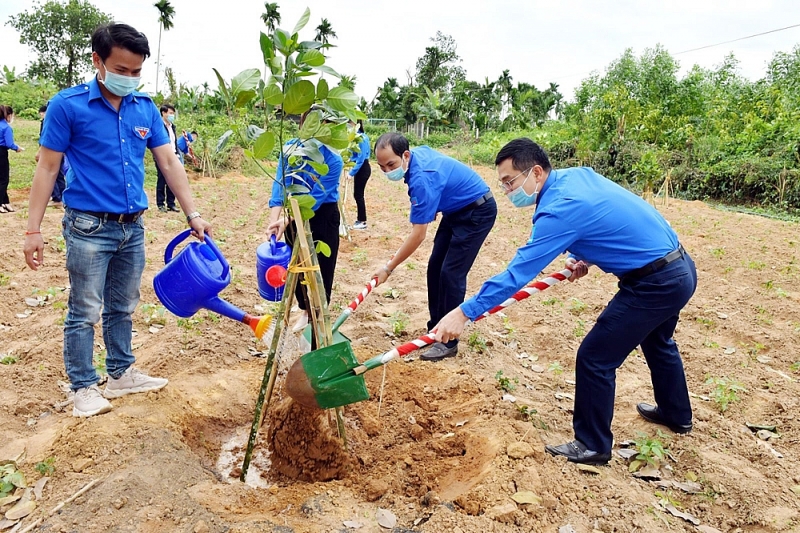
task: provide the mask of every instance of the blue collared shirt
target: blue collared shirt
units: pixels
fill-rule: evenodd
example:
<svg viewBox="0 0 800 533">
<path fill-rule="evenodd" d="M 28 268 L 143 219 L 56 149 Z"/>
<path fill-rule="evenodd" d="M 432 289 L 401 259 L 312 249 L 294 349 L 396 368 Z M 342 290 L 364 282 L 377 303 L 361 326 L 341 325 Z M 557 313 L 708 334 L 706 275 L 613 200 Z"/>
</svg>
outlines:
<svg viewBox="0 0 800 533">
<path fill-rule="evenodd" d="M 412 148 L 409 167 L 404 180 L 408 186 L 408 194 L 411 202 L 410 219 L 411 224 L 427 224 L 433 221 L 438 213 L 451 214 L 465 207 L 491 190 L 478 174 L 466 165 L 425 146 Z"/>
<path fill-rule="evenodd" d="M 14 143 L 13 131 L 11 127 L 5 119 L 0 119 L 0 147 L 6 147 L 11 150 L 18 150 L 18 145 Z"/>
<path fill-rule="evenodd" d="M 354 161 L 355 165 L 349 172 L 349 176 L 355 176 L 361 168 L 364 163 L 370 158 L 370 141 L 366 133 L 361 133 L 361 139 L 359 143 L 359 153 L 353 155 L 350 160 Z"/>
<path fill-rule="evenodd" d="M 620 276 L 663 257 L 678 247 L 677 234 L 655 208 L 641 198 L 588 168 L 583 167 L 551 171 L 542 188 L 533 218 L 533 226 L 528 242 L 519 249 L 506 270 L 485 282 L 478 293 L 460 306 L 465 315 L 472 320 L 505 300 L 532 280 L 561 253 L 568 251 L 577 259 L 596 265 L 603 271 Z"/>
<path fill-rule="evenodd" d="M 169 143 L 170 139 L 164 127 L 159 111 L 148 95 L 136 92 L 123 98 L 118 111 L 103 97 L 96 78 L 89 82 L 63 90 L 53 97 L 49 104 L 40 143 L 44 147 L 67 155 L 71 167 L 66 177 L 67 186 L 63 195 L 64 203 L 75 210 L 118 213 L 133 213 L 147 208 L 148 202 L 144 187 L 144 157 L 146 148 L 152 149 Z"/>
<path fill-rule="evenodd" d="M 324 158 L 324 162 L 328 167 L 328 173 L 322 177 L 308 165 L 299 172 L 297 167 L 291 167 L 292 173 L 285 176 L 286 186 L 299 185 L 308 189 L 316 201 L 311 210 L 316 211 L 321 204 L 338 202 L 338 186 L 343 167 L 343 160 L 341 156 L 324 145 L 320 144 L 319 149 Z M 276 171 L 276 179 L 273 183 L 272 194 L 269 203 L 269 207 L 283 206 L 284 196 L 284 185 L 278 180 L 282 173 L 283 161 L 279 161 Z M 299 139 L 291 139 L 284 145 L 288 148 L 298 143 Z M 303 161 L 309 161 L 308 157 L 302 156 Z"/>
</svg>

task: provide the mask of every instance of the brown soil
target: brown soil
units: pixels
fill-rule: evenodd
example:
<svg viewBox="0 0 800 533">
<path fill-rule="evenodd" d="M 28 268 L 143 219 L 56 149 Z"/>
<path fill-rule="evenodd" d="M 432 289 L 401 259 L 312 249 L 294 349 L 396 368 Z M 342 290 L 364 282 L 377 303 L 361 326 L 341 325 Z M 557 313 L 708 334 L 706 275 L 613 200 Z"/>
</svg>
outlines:
<svg viewBox="0 0 800 533">
<path fill-rule="evenodd" d="M 696 527 L 664 510 L 669 502 L 719 531 L 800 531 L 800 403 L 799 386 L 800 305 L 797 224 L 712 209 L 703 203 L 674 201 L 658 205 L 698 264 L 699 290 L 683 312 L 676 336 L 684 358 L 695 415 L 695 431 L 680 437 L 643 421 L 635 412 L 636 402 L 653 400 L 648 370 L 640 353 L 632 354 L 618 372 L 616 415 L 612 426 L 618 443 L 645 435 L 658 438 L 672 455 L 660 472 L 666 480 L 696 479 L 701 492 L 692 494 L 633 477 L 621 456 L 595 474 L 544 454 L 542 445 L 570 440 L 574 355 L 581 339 L 616 290 L 615 279 L 594 269 L 577 284 L 563 283 L 468 328 L 473 343 L 462 342 L 457 358 L 430 365 L 410 357 L 386 366 L 385 387 L 379 409 L 382 369 L 364 374 L 372 398 L 344 409 L 349 448 L 342 450 L 331 414 L 301 410 L 287 400 L 281 378 L 259 438 L 247 485 L 237 481 L 266 360 L 253 354 L 266 349 L 245 326 L 201 312 L 188 321 L 167 315 L 165 326 L 152 333 L 141 309 L 134 316 L 136 365 L 171 382 L 163 391 L 116 399 L 111 413 L 80 421 L 52 406 L 65 398 L 56 383 L 64 379 L 61 324 L 68 283 L 60 234 L 61 211 L 48 209 L 43 225 L 46 246 L 45 267 L 34 273 L 25 267 L 22 252 L 26 210 L 0 216 L 0 353 L 17 361 L 0 367 L 0 461 L 26 451 L 19 465 L 30 481 L 38 478 L 35 463 L 53 457 L 56 469 L 27 525 L 94 478 L 100 482 L 34 531 L 75 532 L 336 532 L 348 530 L 344 521 L 361 523 L 358 533 L 384 531 L 376 522 L 379 507 L 393 512 L 399 522 L 395 530 L 460 533 L 554 531 L 570 524 L 577 532 L 696 531 Z M 192 182 L 198 207 L 215 225 L 215 238 L 231 264 L 234 280 L 221 296 L 247 311 L 258 315 L 266 306 L 255 288 L 255 248 L 263 240 L 268 184 L 263 180 L 232 176 Z M 424 272 L 435 226 L 420 250 L 341 327 L 361 361 L 423 333 L 427 315 Z M 408 200 L 404 186 L 383 180 L 376 167 L 368 188 L 369 229 L 342 243 L 332 306 L 334 316 L 400 245 L 408 229 Z M 469 278 L 470 295 L 488 277 L 501 270 L 530 232 L 530 211 L 516 210 L 500 197 L 498 220 Z M 167 242 L 184 227 L 180 214 L 154 212 L 147 216 L 149 259 L 142 285 L 142 304 L 158 304 L 151 285 Z M 708 378 L 735 378 L 745 388 L 723 413 L 713 398 L 714 386 Z M 516 404 L 503 400 L 494 375 L 499 371 L 516 380 Z M 779 436 L 761 441 L 744 423 L 776 425 Z M 281 376 L 300 352 L 291 340 L 281 352 Z M 408 315 L 408 331 L 398 338 L 390 335 L 397 312 Z M 55 295 L 40 307 L 29 307 L 24 300 L 37 290 Z M 535 503 L 517 504 L 510 497 L 527 490 L 539 497 Z M 493 169 L 478 168 L 490 184 L 495 182 Z M 524 420 L 521 404 L 537 411 Z M 346 206 L 351 220 L 355 211 L 351 198 Z M 22 208 L 27 200 L 20 195 L 12 200 Z M 560 270 L 563 257 L 545 271 Z M 98 327 L 97 354 L 103 349 Z"/>
</svg>

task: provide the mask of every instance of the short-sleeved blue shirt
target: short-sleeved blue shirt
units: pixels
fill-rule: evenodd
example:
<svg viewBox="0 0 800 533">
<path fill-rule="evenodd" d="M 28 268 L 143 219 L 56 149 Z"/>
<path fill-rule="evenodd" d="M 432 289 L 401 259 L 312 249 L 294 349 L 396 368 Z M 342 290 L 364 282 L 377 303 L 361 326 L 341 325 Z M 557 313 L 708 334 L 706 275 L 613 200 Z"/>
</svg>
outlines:
<svg viewBox="0 0 800 533">
<path fill-rule="evenodd" d="M 655 208 L 641 198 L 597 173 L 590 168 L 582 167 L 551 171 L 542 188 L 533 218 L 533 226 L 529 240 L 517 252 L 505 271 L 486 281 L 476 295 L 460 305 L 464 314 L 472 320 L 505 300 L 532 280 L 561 253 L 568 251 L 576 258 L 597 266 L 603 271 L 620 276 L 663 257 L 678 247 L 678 235 Z"/>
<path fill-rule="evenodd" d="M 295 173 L 285 175 L 286 186 L 299 185 L 309 189 L 311 196 L 316 200 L 312 210 L 316 211 L 323 203 L 337 203 L 339 198 L 338 191 L 340 178 L 344 164 L 340 155 L 321 143 L 317 143 L 320 151 L 324 158 L 324 162 L 328 167 L 328 173 L 321 176 L 308 165 L 301 171 L 297 173 L 298 168 L 291 168 Z M 269 207 L 283 206 L 284 188 L 282 183 L 276 179 L 273 184 Z M 283 173 L 282 166 L 284 161 L 279 161 L 276 171 L 276 176 L 280 177 Z M 288 148 L 299 143 L 299 139 L 292 139 L 283 145 Z M 308 161 L 307 155 L 302 159 Z"/>
<path fill-rule="evenodd" d="M 470 204 L 491 190 L 484 180 L 474 171 L 466 165 L 454 159 L 439 153 L 427 146 L 411 148 L 411 157 L 408 170 L 404 179 L 408 186 L 408 194 L 411 202 L 410 219 L 411 224 L 428 224 L 434 220 L 437 213 L 441 212 L 446 215 L 456 212 Z"/>
<path fill-rule="evenodd" d="M 152 149 L 170 142 L 158 109 L 147 94 L 137 92 L 122 98 L 119 112 L 102 96 L 96 77 L 89 82 L 61 91 L 49 102 L 40 144 L 49 149 L 67 154 L 71 167 L 66 177 L 67 186 L 63 195 L 64 204 L 75 210 L 118 213 L 133 213 L 147 208 L 148 203 L 144 188 L 144 157 L 146 148 Z"/>
</svg>

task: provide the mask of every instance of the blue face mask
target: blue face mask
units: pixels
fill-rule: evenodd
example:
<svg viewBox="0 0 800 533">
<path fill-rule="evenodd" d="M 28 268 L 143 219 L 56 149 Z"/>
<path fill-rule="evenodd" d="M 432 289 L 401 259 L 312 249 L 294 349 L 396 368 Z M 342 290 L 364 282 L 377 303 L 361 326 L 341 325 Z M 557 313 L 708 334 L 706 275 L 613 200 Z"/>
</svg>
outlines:
<svg viewBox="0 0 800 533">
<path fill-rule="evenodd" d="M 132 93 L 140 84 L 140 77 L 131 77 L 121 75 L 108 71 L 107 67 L 103 64 L 106 69 L 105 79 L 100 81 L 111 93 L 117 96 L 124 97 Z"/>
<path fill-rule="evenodd" d="M 401 165 L 394 169 L 388 172 L 384 173 L 387 178 L 391 181 L 399 181 L 403 179 L 407 171 L 402 167 L 402 156 L 401 158 Z"/>
<path fill-rule="evenodd" d="M 175 115 L 167 115 L 167 118 L 168 122 L 173 123 L 174 123 L 175 119 Z"/>
<path fill-rule="evenodd" d="M 526 178 L 520 186 L 506 196 L 514 206 L 520 208 L 530 206 L 536 203 L 539 185 L 537 183 L 536 189 L 531 195 L 527 194 L 524 189 L 524 185 L 528 178 Z"/>
</svg>

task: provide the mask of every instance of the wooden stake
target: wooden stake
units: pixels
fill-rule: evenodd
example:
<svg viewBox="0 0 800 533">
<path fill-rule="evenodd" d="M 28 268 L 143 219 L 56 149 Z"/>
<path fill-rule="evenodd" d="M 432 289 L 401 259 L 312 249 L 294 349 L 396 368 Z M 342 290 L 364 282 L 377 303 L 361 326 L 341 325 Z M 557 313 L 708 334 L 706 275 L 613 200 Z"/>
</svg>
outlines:
<svg viewBox="0 0 800 533">
<path fill-rule="evenodd" d="M 69 498 L 61 502 L 55 507 L 48 512 L 45 516 L 41 517 L 25 528 L 19 531 L 19 533 L 27 533 L 40 524 L 46 519 L 62 509 L 67 504 L 73 501 L 83 494 L 100 481 L 97 478 L 88 483 Z"/>
</svg>

